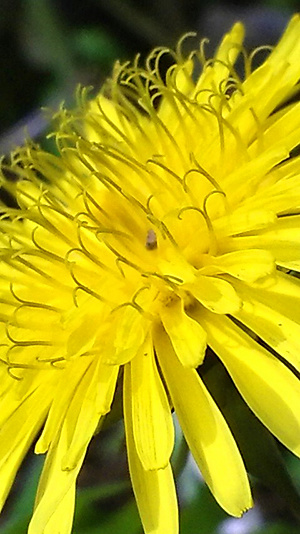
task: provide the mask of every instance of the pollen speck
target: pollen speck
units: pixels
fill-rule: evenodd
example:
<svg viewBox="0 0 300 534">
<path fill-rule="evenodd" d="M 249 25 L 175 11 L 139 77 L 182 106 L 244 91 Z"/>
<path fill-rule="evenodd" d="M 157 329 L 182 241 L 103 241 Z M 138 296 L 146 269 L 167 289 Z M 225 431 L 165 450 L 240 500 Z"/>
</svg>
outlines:
<svg viewBox="0 0 300 534">
<path fill-rule="evenodd" d="M 147 233 L 146 241 L 145 245 L 147 250 L 153 250 L 157 248 L 157 237 L 155 232 L 153 229 L 149 229 Z"/>
</svg>

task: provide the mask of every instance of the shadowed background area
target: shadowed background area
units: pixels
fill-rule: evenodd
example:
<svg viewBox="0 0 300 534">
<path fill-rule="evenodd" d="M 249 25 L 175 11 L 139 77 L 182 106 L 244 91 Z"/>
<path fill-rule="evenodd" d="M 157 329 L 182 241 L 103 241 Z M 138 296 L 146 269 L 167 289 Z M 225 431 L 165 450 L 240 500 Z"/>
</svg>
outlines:
<svg viewBox="0 0 300 534">
<path fill-rule="evenodd" d="M 15 145 L 21 143 L 26 134 L 25 127 L 31 136 L 36 138 L 47 127 L 47 118 L 39 111 L 41 107 L 57 108 L 62 100 L 72 104 L 75 84 L 92 85 L 97 89 L 109 73 L 116 58 L 123 60 L 131 59 L 139 52 L 143 58 L 155 46 L 174 46 L 178 38 L 186 32 L 194 31 L 200 36 L 209 36 L 211 42 L 207 47 L 207 54 L 211 53 L 224 32 L 238 19 L 243 20 L 247 26 L 246 46 L 252 48 L 261 44 L 274 44 L 292 13 L 299 8 L 299 0 L 277 0 L 261 2 L 226 2 L 203 0 L 156 0 L 150 2 L 143 0 L 88 0 L 84 2 L 67 0 L 0 0 L 0 68 L 1 72 L 0 97 L 0 153 L 6 153 Z"/>
<path fill-rule="evenodd" d="M 137 53 L 141 53 L 141 63 L 154 46 L 173 46 L 185 32 L 196 32 L 199 37 L 208 36 L 207 55 L 212 53 L 221 37 L 236 20 L 242 20 L 247 27 L 246 48 L 252 49 L 263 44 L 275 44 L 292 14 L 300 9 L 299 0 L 269 0 L 258 2 L 191 0 L 83 0 L 0 0 L 0 69 L 1 73 L 0 96 L 0 154 L 7 154 L 28 136 L 40 141 L 49 127 L 49 113 L 41 111 L 41 107 L 56 110 L 62 100 L 69 106 L 73 106 L 76 84 L 92 85 L 96 90 L 109 74 L 115 59 L 125 61 L 133 58 Z M 178 490 L 182 511 L 182 534 L 298 534 L 300 527 L 295 516 L 295 508 L 300 508 L 296 492 L 283 477 L 280 488 L 272 492 L 272 461 L 262 476 L 262 468 L 257 477 L 253 477 L 255 508 L 241 520 L 229 519 L 214 501 L 194 466 L 178 430 L 178 441 L 174 456 L 174 468 L 179 474 Z M 118 420 L 120 413 L 117 396 L 113 414 L 103 430 L 100 441 L 96 437 L 92 442 L 80 476 L 74 530 L 74 534 L 114 533 L 141 534 L 142 530 L 131 491 L 128 476 L 122 423 Z M 0 519 L 0 534 L 25 534 L 31 514 L 37 482 L 42 462 L 31 453 L 17 478 L 12 494 Z M 281 447 L 287 470 L 300 487 L 300 463 Z M 207 384 L 214 396 L 213 380 L 207 379 Z M 250 428 L 257 432 L 256 422 L 249 422 Z M 232 423 L 232 431 L 238 423 L 235 419 Z M 264 442 L 260 441 L 259 447 L 264 448 Z M 233 402 L 241 402 L 240 397 Z"/>
</svg>

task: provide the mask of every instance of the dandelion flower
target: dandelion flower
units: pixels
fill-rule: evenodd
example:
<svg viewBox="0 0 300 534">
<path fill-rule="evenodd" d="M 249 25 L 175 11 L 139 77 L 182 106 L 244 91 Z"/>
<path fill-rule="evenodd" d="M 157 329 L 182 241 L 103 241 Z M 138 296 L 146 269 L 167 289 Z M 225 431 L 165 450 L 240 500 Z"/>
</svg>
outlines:
<svg viewBox="0 0 300 534">
<path fill-rule="evenodd" d="M 72 526 L 76 480 L 88 446 L 101 420 L 110 410 L 118 380 L 123 381 L 125 431 L 131 480 L 145 533 L 175 534 L 179 531 L 176 495 L 170 460 L 175 439 L 171 411 L 175 411 L 189 447 L 214 497 L 227 512 L 238 517 L 251 506 L 251 495 L 243 460 L 224 418 L 195 369 L 202 365 L 208 345 L 217 355 L 252 411 L 285 446 L 300 456 L 300 385 L 292 369 L 300 371 L 300 282 L 295 273 L 300 272 L 300 157 L 295 149 L 300 140 L 300 104 L 294 97 L 299 93 L 300 17 L 293 17 L 281 39 L 259 67 L 252 68 L 254 53 L 248 56 L 243 49 L 243 26 L 238 22 L 224 38 L 213 59 L 205 60 L 204 45 L 185 58 L 180 41 L 175 52 L 158 48 L 149 57 L 144 68 L 137 62 L 116 66 L 111 79 L 98 96 L 90 100 L 80 91 L 77 111 L 59 110 L 56 137 L 59 157 L 31 143 L 13 153 L 9 167 L 3 164 L 2 187 L 14 196 L 19 208 L 1 206 L 0 322 L 1 364 L 0 502 L 4 502 L 18 468 L 31 443 L 36 439 L 35 453 L 46 453 L 29 534 L 70 533 Z M 161 75 L 160 60 L 167 52 L 174 60 L 165 77 Z M 234 66 L 238 56 L 243 58 L 243 76 Z"/>
</svg>

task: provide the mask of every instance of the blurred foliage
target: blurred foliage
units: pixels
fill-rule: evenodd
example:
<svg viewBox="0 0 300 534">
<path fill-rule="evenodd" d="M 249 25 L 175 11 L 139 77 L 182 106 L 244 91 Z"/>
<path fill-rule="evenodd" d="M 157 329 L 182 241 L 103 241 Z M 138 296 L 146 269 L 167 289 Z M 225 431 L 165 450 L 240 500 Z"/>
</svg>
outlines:
<svg viewBox="0 0 300 534">
<path fill-rule="evenodd" d="M 246 22 L 248 33 L 246 44 L 251 47 L 266 43 L 275 43 L 291 14 L 300 8 L 299 0 L 269 0 L 259 2 L 192 0 L 84 0 L 0 0 L 0 67 L 2 75 L 0 90 L 0 151 L 6 153 L 16 144 L 22 143 L 27 130 L 33 138 L 40 138 L 49 123 L 40 110 L 41 105 L 56 109 L 62 100 L 72 106 L 76 84 L 92 85 L 98 88 L 109 73 L 116 58 L 126 61 L 139 52 L 143 59 L 153 47 L 159 45 L 173 46 L 184 32 L 196 31 L 199 36 L 210 35 L 212 48 L 236 18 Z M 224 413 L 240 445 L 249 471 L 252 475 L 255 500 L 264 520 L 264 527 L 252 526 L 244 534 L 298 534 L 300 527 L 295 522 L 295 510 L 299 509 L 300 462 L 281 448 L 280 453 L 275 441 L 253 416 L 230 385 L 222 386 L 228 380 L 219 367 L 204 368 L 205 380 Z M 74 534 L 104 534 L 108 533 L 143 534 L 128 478 L 124 440 L 122 426 L 114 423 L 111 428 L 105 424 L 103 431 L 91 443 L 85 464 L 79 478 L 74 530 Z M 174 467 L 179 479 L 178 488 L 181 505 L 181 534 L 222 534 L 222 523 L 226 515 L 215 502 L 206 486 L 187 470 L 187 454 L 185 445 L 180 435 L 173 459 Z M 0 521 L 0 534 L 25 534 L 31 516 L 37 483 L 43 459 L 31 454 L 25 462 Z"/>
<path fill-rule="evenodd" d="M 300 0 L 267 0 L 263 2 L 239 2 L 232 0 L 226 3 L 212 0 L 154 0 L 150 2 L 143 0 L 67 0 L 0 0 L 0 67 L 2 75 L 0 90 L 0 153 L 8 153 L 13 146 L 22 143 L 27 133 L 37 139 L 48 125 L 40 110 L 41 105 L 57 108 L 62 99 L 69 105 L 73 104 L 74 89 L 77 83 L 99 87 L 110 71 L 115 59 L 128 60 L 140 52 L 143 59 L 153 47 L 162 45 L 173 46 L 184 32 L 195 31 L 201 36 L 209 34 L 213 46 L 209 48 L 210 53 L 221 36 L 237 18 L 244 20 L 248 28 L 248 46 L 262 45 L 262 38 L 270 44 L 275 42 L 292 12 L 296 10 Z"/>
</svg>

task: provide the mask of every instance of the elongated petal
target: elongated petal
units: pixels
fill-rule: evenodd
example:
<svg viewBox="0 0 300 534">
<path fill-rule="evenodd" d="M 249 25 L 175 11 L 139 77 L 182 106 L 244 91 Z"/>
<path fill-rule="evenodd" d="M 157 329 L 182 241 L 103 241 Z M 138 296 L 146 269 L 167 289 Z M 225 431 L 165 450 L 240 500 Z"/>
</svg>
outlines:
<svg viewBox="0 0 300 534">
<path fill-rule="evenodd" d="M 64 424 L 66 427 L 69 440 L 66 446 L 66 452 L 62 459 L 61 470 L 72 470 L 76 468 L 77 464 L 83 456 L 89 442 L 99 422 L 100 416 L 103 415 L 99 411 L 97 403 L 98 397 L 98 381 L 99 363 L 96 359 L 89 368 L 78 386 L 70 404 L 66 416 Z M 106 390 L 110 388 L 109 379 L 104 386 Z"/>
<path fill-rule="evenodd" d="M 298 120 L 300 107 L 300 103 L 296 103 L 293 107 L 287 109 L 280 115 L 271 116 L 269 120 L 269 127 L 267 123 L 265 129 L 263 136 L 263 145 L 265 150 L 271 146 L 275 146 L 281 143 L 284 137 L 286 147 L 290 150 L 298 144 L 299 138 L 299 124 Z M 249 149 L 250 154 L 254 156 L 257 153 L 259 141 L 257 139 Z"/>
<path fill-rule="evenodd" d="M 264 279 L 253 284 L 251 284 L 251 292 L 253 297 L 263 303 L 289 318 L 293 321 L 300 323 L 300 280 L 283 272 L 277 272 L 277 277 Z"/>
<path fill-rule="evenodd" d="M 209 344 L 223 362 L 233 379 L 242 396 L 253 411 L 270 431 L 287 447 L 293 452 L 300 456 L 300 415 L 299 411 L 300 401 L 300 384 L 296 377 L 275 357 L 260 346 L 227 318 L 223 317 L 216 318 L 211 315 L 210 320 L 205 321 L 209 336 Z"/>
<path fill-rule="evenodd" d="M 182 300 L 181 299 L 167 307 L 162 308 L 160 316 L 161 315 L 162 322 L 176 353 L 182 364 L 188 367 L 196 367 L 202 363 L 205 354 L 206 346 L 206 333 L 199 323 L 189 317 L 185 312 Z"/>
<path fill-rule="evenodd" d="M 94 338 L 97 332 L 97 327 L 99 328 L 96 321 L 94 321 L 94 317 L 88 314 L 80 323 L 80 324 L 72 333 L 69 337 L 67 345 L 67 350 L 69 357 L 79 356 L 90 349 L 93 345 Z"/>
<path fill-rule="evenodd" d="M 31 443 L 42 424 L 47 410 L 49 406 L 49 388 L 45 383 L 43 390 L 36 390 L 26 397 L 19 403 L 13 403 L 12 407 L 13 409 L 6 421 L 2 422 L 0 434 L 0 476 L 1 480 L 0 491 L 0 510 L 2 508 L 14 479 L 16 473 Z M 10 405 L 10 399 L 6 397 L 6 405 Z"/>
<path fill-rule="evenodd" d="M 130 372 L 128 364 L 125 368 L 124 381 L 124 411 L 126 438 L 129 467 L 133 488 L 139 511 L 143 525 L 145 534 L 178 534 L 178 511 L 175 487 L 171 468 L 169 464 L 163 469 L 149 471 L 144 469 L 138 455 L 135 445 L 135 439 L 133 433 L 132 408 L 131 398 L 132 390 Z"/>
<path fill-rule="evenodd" d="M 282 145 L 275 149 L 273 147 L 268 151 L 262 153 L 254 159 L 248 161 L 242 166 L 236 169 L 225 178 L 226 190 L 228 190 L 231 202 L 240 202 L 246 198 L 251 206 L 251 209 L 263 209 L 261 208 L 272 209 L 267 205 L 258 206 L 258 195 L 252 196 L 251 193 L 252 188 L 258 185 L 265 176 L 275 165 L 279 163 L 289 155 L 288 150 Z"/>
<path fill-rule="evenodd" d="M 136 354 L 145 336 L 142 325 L 142 318 L 139 312 L 134 308 L 130 306 L 125 306 L 114 312 L 119 318 L 108 333 L 108 340 L 103 355 L 102 359 L 104 363 L 121 365 L 131 360 Z M 116 317 L 112 316 L 112 320 Z"/>
<path fill-rule="evenodd" d="M 133 433 L 136 447 L 139 457 L 144 469 L 149 470 L 153 470 L 163 468 L 168 465 L 174 442 L 174 430 L 169 403 L 156 366 L 153 351 L 152 339 L 148 338 L 138 355 L 134 358 L 130 364 L 132 389 L 132 407 Z"/>
<path fill-rule="evenodd" d="M 89 120 L 87 122 L 85 131 L 89 139 L 93 141 L 100 142 L 103 134 L 114 136 L 116 136 L 121 140 L 124 133 L 124 128 L 125 117 L 122 117 L 123 125 L 120 121 L 118 111 L 110 100 L 101 95 L 100 95 L 89 103 L 90 107 L 88 117 L 89 115 Z M 104 118 L 99 122 L 99 116 Z M 127 120 L 126 122 L 125 127 L 128 127 Z M 102 111 L 103 115 L 98 111 Z"/>
<path fill-rule="evenodd" d="M 271 298 L 268 305 L 262 303 L 258 299 L 260 291 L 239 284 L 239 293 L 243 299 L 243 308 L 234 316 L 249 328 L 269 345 L 273 349 L 282 356 L 300 372 L 300 325 L 283 314 L 273 309 Z"/>
<path fill-rule="evenodd" d="M 68 442 L 66 425 L 64 425 L 60 435 L 49 450 L 40 480 L 36 498 L 34 513 L 28 529 L 28 534 L 69 534 L 71 531 L 75 500 L 75 487 L 76 479 L 84 458 L 83 454 L 75 469 L 68 471 L 63 471 L 61 468 L 62 459 L 65 454 Z"/>
<path fill-rule="evenodd" d="M 35 453 L 40 454 L 45 453 L 48 449 L 52 441 L 54 441 L 56 435 L 60 428 L 72 398 L 75 394 L 76 389 L 87 371 L 91 364 L 90 360 L 87 358 L 82 358 L 72 363 L 72 373 L 68 375 L 67 380 L 64 370 L 62 370 L 57 379 L 57 383 L 53 388 L 52 394 L 54 398 L 51 405 L 44 428 L 40 437 L 35 446 Z"/>
<path fill-rule="evenodd" d="M 273 212 L 273 214 L 282 214 L 288 211 L 292 214 L 294 210 L 296 214 L 299 207 L 300 186 L 298 173 L 297 175 L 288 177 L 288 180 L 282 180 L 273 184 L 267 180 L 264 185 L 263 182 L 254 197 L 248 196 L 241 205 L 239 211 L 243 210 L 246 214 L 250 213 L 254 210 L 257 211 L 264 210 L 267 212 Z M 282 154 L 278 156 L 278 163 L 288 157 L 287 153 L 285 157 Z"/>
<path fill-rule="evenodd" d="M 213 258 L 212 265 L 214 265 L 222 271 L 227 273 L 241 280 L 252 282 L 262 277 L 272 274 L 275 268 L 274 258 L 271 253 L 265 250 L 259 250 L 251 249 L 249 250 L 242 250 L 229 253 Z"/>
<path fill-rule="evenodd" d="M 39 524 L 39 520 L 34 518 L 29 525 L 28 534 L 40 534 L 41 532 L 44 534 L 69 534 L 72 532 L 73 518 L 75 506 L 75 495 L 76 489 L 75 484 L 73 484 L 58 504 L 53 513 L 46 524 L 45 526 L 40 516 L 41 524 Z"/>
<path fill-rule="evenodd" d="M 201 95 L 201 89 L 207 90 L 207 87 L 217 88 L 222 81 L 229 73 L 228 62 L 234 64 L 236 58 L 239 53 L 241 44 L 242 44 L 244 35 L 244 26 L 240 23 L 236 23 L 228 33 L 224 36 L 220 45 L 217 51 L 216 57 L 217 61 L 213 65 L 209 65 L 203 72 L 203 73 L 199 78 L 195 89 L 195 93 L 200 92 L 199 102 L 205 101 L 210 97 L 204 91 Z"/>
<path fill-rule="evenodd" d="M 119 370 L 119 366 L 110 366 L 100 363 L 99 362 L 98 373 L 97 372 L 98 378 L 96 386 L 97 387 L 96 408 L 98 413 L 102 415 L 108 413 L 111 407 L 115 391 Z"/>
<path fill-rule="evenodd" d="M 190 290 L 195 298 L 208 309 L 218 314 L 229 313 L 233 313 L 239 309 L 241 304 L 240 300 L 233 287 L 227 281 L 211 276 L 203 276 L 199 275 L 193 283 L 185 284 L 186 289 Z"/>
<path fill-rule="evenodd" d="M 256 247 L 270 251 L 277 263 L 287 268 L 295 270 L 300 270 L 300 263 L 299 259 L 300 255 L 300 234 L 299 230 L 300 222 L 300 218 L 298 214 L 297 216 L 280 217 L 270 230 L 259 232 L 255 235 L 239 237 L 234 238 L 230 243 L 230 246 L 239 249 L 244 249 Z"/>
<path fill-rule="evenodd" d="M 252 232 L 273 226 L 276 221 L 276 214 L 270 209 L 263 209 L 265 208 L 256 209 L 252 207 L 252 209 L 244 210 L 246 209 L 237 209 L 223 218 L 220 218 L 214 225 L 215 229 L 220 231 L 222 236 L 225 231 L 227 236 L 236 235 L 246 232 Z M 260 247 L 254 244 L 246 248 L 258 248 Z M 231 240 L 230 245 L 231 247 Z"/>
<path fill-rule="evenodd" d="M 294 63 L 294 59 L 296 59 L 300 50 L 300 45 L 298 36 L 300 31 L 300 18 L 299 14 L 295 14 L 291 19 L 288 24 L 283 34 L 276 47 L 275 47 L 267 61 L 276 65 L 278 62 L 284 60 L 287 56 L 290 58 L 289 65 L 292 71 L 295 75 L 299 74 L 299 66 L 296 61 Z"/>
<path fill-rule="evenodd" d="M 97 427 L 99 421 L 98 388 L 98 381 L 99 363 L 96 359 L 86 370 L 77 386 L 75 393 L 68 407 L 61 429 L 57 431 L 49 449 L 38 489 L 35 510 L 29 530 L 30 534 L 43 532 L 57 534 L 67 534 L 71 529 L 75 495 L 75 487 L 76 479 L 84 458 L 89 443 Z M 106 386 L 107 390 L 111 391 L 111 383 L 108 379 Z M 111 372 L 115 373 L 115 368 L 111 367 Z"/>
<path fill-rule="evenodd" d="M 239 517 L 244 512 L 251 507 L 251 494 L 245 469 L 237 447 L 229 429 L 222 415 L 195 370 L 186 368 L 179 362 L 167 337 L 162 331 L 158 331 L 155 340 L 155 345 L 160 363 L 172 400 L 176 413 L 190 449 L 202 473 L 214 496 L 221 506 L 229 513 Z"/>
</svg>

